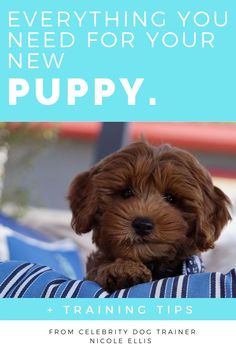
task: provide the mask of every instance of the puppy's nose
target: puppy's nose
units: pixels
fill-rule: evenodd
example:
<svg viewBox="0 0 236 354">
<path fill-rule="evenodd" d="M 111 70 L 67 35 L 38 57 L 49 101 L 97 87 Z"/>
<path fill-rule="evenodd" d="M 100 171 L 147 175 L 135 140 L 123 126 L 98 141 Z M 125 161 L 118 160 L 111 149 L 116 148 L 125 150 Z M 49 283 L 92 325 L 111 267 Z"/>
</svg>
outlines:
<svg viewBox="0 0 236 354">
<path fill-rule="evenodd" d="M 154 227 L 154 225 L 151 221 L 151 220 L 147 218 L 143 218 L 139 217 L 141 218 L 136 218 L 132 223 L 132 227 L 133 227 L 136 233 L 137 234 L 141 236 L 145 236 L 149 235 L 152 231 Z"/>
</svg>

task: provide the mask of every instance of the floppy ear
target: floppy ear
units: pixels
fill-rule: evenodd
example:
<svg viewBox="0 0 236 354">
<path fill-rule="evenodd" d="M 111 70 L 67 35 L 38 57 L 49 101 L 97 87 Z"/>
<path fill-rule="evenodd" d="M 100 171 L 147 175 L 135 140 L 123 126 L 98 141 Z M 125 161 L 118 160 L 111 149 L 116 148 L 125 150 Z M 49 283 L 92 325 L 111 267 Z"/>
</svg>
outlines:
<svg viewBox="0 0 236 354">
<path fill-rule="evenodd" d="M 232 207 L 231 203 L 229 199 L 219 188 L 214 186 L 214 193 L 215 197 L 214 202 L 215 206 L 215 210 L 212 216 L 212 223 L 214 224 L 215 228 L 215 239 L 218 239 L 223 228 L 227 223 L 228 221 L 232 219 L 228 209 Z"/>
<path fill-rule="evenodd" d="M 196 236 L 197 238 L 196 243 L 199 248 L 199 250 L 204 251 L 214 247 L 214 243 L 219 237 L 223 228 L 231 218 L 229 211 L 230 206 L 231 208 L 231 203 L 229 199 L 219 188 L 214 186 L 213 189 L 213 193 L 207 195 L 205 206 L 200 212 L 199 219 L 197 223 L 196 230 Z"/>
<path fill-rule="evenodd" d="M 80 174 L 72 181 L 69 191 L 68 198 L 72 212 L 72 219 L 71 223 L 72 227 L 77 234 L 85 233 L 91 231 L 94 225 L 97 206 L 95 191 L 91 181 L 92 172 L 88 171 Z"/>
</svg>

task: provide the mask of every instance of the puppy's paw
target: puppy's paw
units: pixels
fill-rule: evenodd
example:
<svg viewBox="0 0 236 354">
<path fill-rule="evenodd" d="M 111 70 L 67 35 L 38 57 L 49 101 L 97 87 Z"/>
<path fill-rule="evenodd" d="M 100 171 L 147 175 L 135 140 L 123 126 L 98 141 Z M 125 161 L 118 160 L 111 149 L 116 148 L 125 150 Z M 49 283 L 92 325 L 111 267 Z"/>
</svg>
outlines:
<svg viewBox="0 0 236 354">
<path fill-rule="evenodd" d="M 125 261 L 119 258 L 116 262 L 116 267 L 118 268 L 114 273 L 112 278 L 115 289 L 129 288 L 135 285 L 151 281 L 152 279 L 152 274 L 150 270 L 142 263 L 133 261 Z"/>
<path fill-rule="evenodd" d="M 94 279 L 91 279 L 89 272 L 87 278 L 95 281 L 101 285 L 105 289 L 109 292 L 113 292 L 113 291 L 121 289 L 130 287 L 138 284 L 148 282 L 152 280 L 152 276 L 151 272 L 144 264 L 130 260 L 117 259 L 115 262 L 108 264 L 110 265 L 103 266 L 97 269 L 97 273 Z"/>
</svg>

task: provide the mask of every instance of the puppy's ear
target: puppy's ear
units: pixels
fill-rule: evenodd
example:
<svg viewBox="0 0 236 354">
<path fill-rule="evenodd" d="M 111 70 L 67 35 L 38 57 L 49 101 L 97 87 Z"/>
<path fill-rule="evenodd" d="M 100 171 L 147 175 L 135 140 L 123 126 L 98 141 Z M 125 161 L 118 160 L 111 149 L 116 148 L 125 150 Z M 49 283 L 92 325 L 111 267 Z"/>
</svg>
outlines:
<svg viewBox="0 0 236 354">
<path fill-rule="evenodd" d="M 219 237 L 223 228 L 231 218 L 229 211 L 230 206 L 231 208 L 231 203 L 228 197 L 217 187 L 213 187 L 213 193 L 207 195 L 205 202 L 205 206 L 200 213 L 199 218 L 196 229 L 196 236 L 197 238 L 196 243 L 200 251 L 205 251 L 209 249 L 214 247 L 214 243 Z"/>
<path fill-rule="evenodd" d="M 230 200 L 218 187 L 214 187 L 214 198 L 213 202 L 215 206 L 215 208 L 214 212 L 212 216 L 212 222 L 215 227 L 215 239 L 218 239 L 223 228 L 227 223 L 228 221 L 232 219 L 228 209 L 232 207 Z"/>
<path fill-rule="evenodd" d="M 79 174 L 72 182 L 69 191 L 68 198 L 71 210 L 72 210 L 72 218 L 71 225 L 75 232 L 79 234 L 89 232 L 93 227 L 94 223 L 94 219 L 97 207 L 95 192 L 91 182 L 91 175 L 90 171 Z"/>
</svg>

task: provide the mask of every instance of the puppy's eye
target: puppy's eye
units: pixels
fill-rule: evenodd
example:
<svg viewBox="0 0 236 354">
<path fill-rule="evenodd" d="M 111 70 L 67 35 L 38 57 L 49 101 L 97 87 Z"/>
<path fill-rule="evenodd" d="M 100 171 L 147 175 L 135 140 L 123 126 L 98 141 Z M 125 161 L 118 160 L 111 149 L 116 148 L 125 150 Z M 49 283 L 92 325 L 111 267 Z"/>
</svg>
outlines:
<svg viewBox="0 0 236 354">
<path fill-rule="evenodd" d="M 164 194 L 164 197 L 168 203 L 172 204 L 176 204 L 177 202 L 177 197 L 172 194 L 168 192 Z"/>
<path fill-rule="evenodd" d="M 122 198 L 127 199 L 133 196 L 134 196 L 134 194 L 131 188 L 129 187 L 121 191 L 121 194 Z"/>
</svg>

